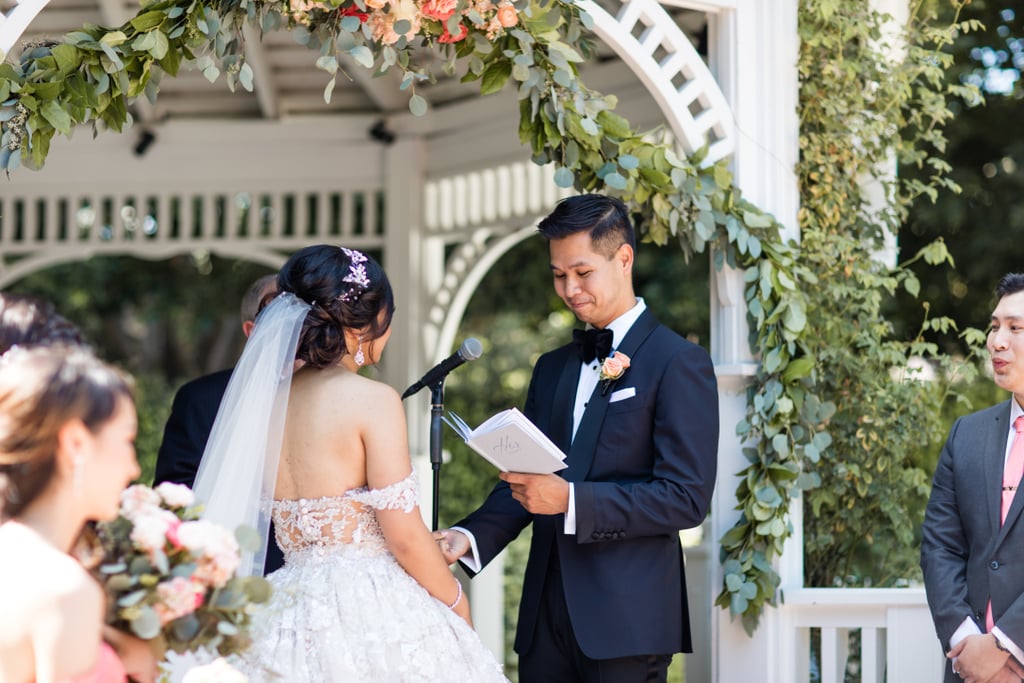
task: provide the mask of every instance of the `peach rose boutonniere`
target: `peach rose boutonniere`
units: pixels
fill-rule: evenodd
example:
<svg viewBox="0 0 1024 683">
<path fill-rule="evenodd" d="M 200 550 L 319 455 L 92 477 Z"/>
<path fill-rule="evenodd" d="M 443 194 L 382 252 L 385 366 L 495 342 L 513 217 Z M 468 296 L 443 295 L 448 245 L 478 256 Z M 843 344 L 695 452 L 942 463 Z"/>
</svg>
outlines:
<svg viewBox="0 0 1024 683">
<path fill-rule="evenodd" d="M 613 355 L 606 358 L 601 365 L 599 379 L 603 383 L 602 390 L 602 396 L 606 393 L 611 384 L 620 378 L 630 366 L 630 358 L 626 355 L 620 352 L 616 351 Z"/>
</svg>

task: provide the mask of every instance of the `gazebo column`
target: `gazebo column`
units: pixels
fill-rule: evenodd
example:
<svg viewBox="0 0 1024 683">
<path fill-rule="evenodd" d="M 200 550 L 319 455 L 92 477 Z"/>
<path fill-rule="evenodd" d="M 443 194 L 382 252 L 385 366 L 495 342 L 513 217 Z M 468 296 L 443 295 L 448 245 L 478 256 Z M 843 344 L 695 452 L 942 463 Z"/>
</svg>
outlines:
<svg viewBox="0 0 1024 683">
<path fill-rule="evenodd" d="M 735 9 L 710 16 L 709 38 L 712 42 L 710 53 L 718 58 L 711 66 L 731 106 L 738 131 L 733 171 L 745 197 L 777 218 L 789 238 L 798 239 L 797 216 L 799 197 L 795 167 L 798 157 L 797 0 L 739 0 Z M 716 552 L 720 538 L 738 521 L 739 513 L 735 508 L 736 474 L 748 465 L 734 427 L 746 413 L 746 390 L 758 365 L 747 342 L 748 332 L 742 272 L 728 269 L 712 275 L 711 318 L 711 348 L 719 384 L 721 422 L 718 479 L 706 541 Z M 688 680 L 735 681 L 761 681 L 765 683 L 792 683 L 780 680 L 781 662 L 791 656 L 796 647 L 780 609 L 766 608 L 756 633 L 748 637 L 739 620 L 732 620 L 728 611 L 712 605 L 724 580 L 717 552 L 709 553 L 710 590 L 701 603 L 690 606 L 696 623 L 700 623 L 699 610 L 709 610 L 712 629 L 711 653 L 697 652 L 688 666 Z M 797 513 L 794 533 L 778 566 L 784 589 L 791 581 L 801 585 L 802 532 Z M 709 656 L 712 663 L 710 675 L 701 669 Z M 797 500 L 792 510 L 800 511 Z"/>
<path fill-rule="evenodd" d="M 384 192 L 385 232 L 383 264 L 394 289 L 397 311 L 392 324 L 392 333 L 382 367 L 383 380 L 400 392 L 419 377 L 430 365 L 433 349 L 428 347 L 423 337 L 432 277 L 436 279 L 443 270 L 443 262 L 439 257 L 436 264 L 430 264 L 423 234 L 422 217 L 422 193 L 427 157 L 427 144 L 420 135 L 404 135 L 384 148 Z M 429 392 L 425 390 L 405 402 L 409 442 L 414 468 L 418 471 L 421 488 L 421 507 L 426 523 L 430 523 L 431 497 L 431 472 L 429 460 Z"/>
</svg>

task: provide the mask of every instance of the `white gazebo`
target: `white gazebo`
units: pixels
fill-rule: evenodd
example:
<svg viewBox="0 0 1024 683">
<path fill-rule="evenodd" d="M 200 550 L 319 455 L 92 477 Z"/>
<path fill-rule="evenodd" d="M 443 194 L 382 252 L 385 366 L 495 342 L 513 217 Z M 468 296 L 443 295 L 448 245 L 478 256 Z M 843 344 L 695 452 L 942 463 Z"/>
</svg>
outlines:
<svg viewBox="0 0 1024 683">
<path fill-rule="evenodd" d="M 246 57 L 254 72 L 255 92 L 229 92 L 222 80 L 211 85 L 198 70 L 163 79 L 156 104 L 137 102 L 132 127 L 123 133 L 55 140 L 43 171 L 19 170 L 0 183 L 0 288 L 47 266 L 100 254 L 127 254 L 152 260 L 199 250 L 278 267 L 291 250 L 324 240 L 380 252 L 402 305 L 403 323 L 392 337 L 386 381 L 402 388 L 452 351 L 465 305 L 489 267 L 534 230 L 536 223 L 566 191 L 554 184 L 550 168 L 533 165 L 517 138 L 518 106 L 512 91 L 481 98 L 477 84 L 450 79 L 416 86 L 431 105 L 423 117 L 412 116 L 397 76 L 376 78 L 355 62 L 345 63 L 329 105 L 322 98 L 328 76 L 312 67 L 316 56 L 284 32 L 247 36 Z M 664 124 L 685 153 L 709 144 L 710 161 L 728 157 L 743 196 L 776 217 L 797 240 L 797 0 L 582 0 L 600 39 L 599 58 L 583 66 L 581 74 L 588 87 L 620 97 L 618 110 L 640 130 Z M 799 503 L 792 507 L 796 532 L 781 563 L 780 605 L 767 610 L 752 638 L 713 603 L 723 581 L 716 541 L 736 522 L 734 474 L 746 465 L 733 427 L 745 413 L 745 389 L 757 366 L 749 348 L 741 273 L 712 273 L 711 348 L 719 383 L 722 421 L 718 485 L 701 546 L 687 553 L 696 652 L 686 659 L 688 683 L 843 681 L 849 630 L 860 629 L 862 680 L 899 682 L 937 679 L 942 659 L 921 590 L 832 590 L 803 588 Z M 0 49 L 64 34 L 88 23 L 118 26 L 137 12 L 132 0 L 26 0 L 0 7 Z M 503 652 L 500 561 L 473 581 L 475 624 L 494 651 Z M 412 453 L 426 471 L 428 400 L 425 392 L 407 403 Z M 811 633 L 820 631 L 820 661 L 810 658 Z"/>
</svg>

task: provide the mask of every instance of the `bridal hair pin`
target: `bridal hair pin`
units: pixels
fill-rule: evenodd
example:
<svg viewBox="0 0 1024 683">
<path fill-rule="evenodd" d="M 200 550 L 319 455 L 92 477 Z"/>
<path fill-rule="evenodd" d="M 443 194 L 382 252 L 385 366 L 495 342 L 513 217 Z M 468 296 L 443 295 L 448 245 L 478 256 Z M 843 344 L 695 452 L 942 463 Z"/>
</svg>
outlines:
<svg viewBox="0 0 1024 683">
<path fill-rule="evenodd" d="M 365 264 L 367 260 L 367 256 L 359 251 L 341 247 L 341 250 L 350 258 L 349 272 L 342 280 L 353 285 L 340 295 L 340 300 L 347 303 L 354 302 L 370 285 L 370 281 L 367 275 Z"/>
</svg>

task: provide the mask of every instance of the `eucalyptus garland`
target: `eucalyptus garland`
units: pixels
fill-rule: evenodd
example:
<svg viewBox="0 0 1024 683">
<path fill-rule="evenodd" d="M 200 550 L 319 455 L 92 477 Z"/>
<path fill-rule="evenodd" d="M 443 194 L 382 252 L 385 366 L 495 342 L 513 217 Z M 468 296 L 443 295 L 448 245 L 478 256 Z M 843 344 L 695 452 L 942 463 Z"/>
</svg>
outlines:
<svg viewBox="0 0 1024 683">
<path fill-rule="evenodd" d="M 633 206 L 644 238 L 661 245 L 675 240 L 687 259 L 711 248 L 716 269 L 727 266 L 743 271 L 751 346 L 762 362 L 749 390 L 747 414 L 736 430 L 750 444 L 743 450 L 749 461 L 736 492 L 740 521 L 721 539 L 724 581 L 717 601 L 753 631 L 765 604 L 774 602 L 779 579 L 772 565 L 792 531 L 787 509 L 797 487 L 814 485 L 813 465 L 832 443 L 824 427 L 835 408 L 815 391 L 815 358 L 808 354 L 805 291 L 817 284 L 813 273 L 800 265 L 799 246 L 782 241 L 780 227 L 773 218 L 742 198 L 725 161 L 706 166 L 702 153 L 680 159 L 671 143 L 651 132 L 639 133 L 615 111 L 616 99 L 587 89 L 579 79 L 578 66 L 591 55 L 590 18 L 570 2 L 559 0 L 502 0 L 345 0 L 270 2 L 263 0 L 163 0 L 144 4 L 139 14 L 117 29 L 88 25 L 55 41 L 25 46 L 17 64 L 0 64 L 0 168 L 43 167 L 54 134 L 69 135 L 78 124 L 119 131 L 130 122 L 129 104 L 141 96 L 155 102 L 163 73 L 174 77 L 186 62 L 214 82 L 224 73 L 228 88 L 253 88 L 253 70 L 245 63 L 243 27 L 247 22 L 264 32 L 285 28 L 318 55 L 310 61 L 327 73 L 324 97 L 329 100 L 342 54 L 377 73 L 399 68 L 413 114 L 425 113 L 427 102 L 415 92 L 416 84 L 436 77 L 416 63 L 412 47 L 430 45 L 446 57 L 442 68 L 451 75 L 463 69 L 463 81 L 479 80 L 482 95 L 515 86 L 520 104 L 519 134 L 538 164 L 554 163 L 558 185 L 618 195 Z"/>
</svg>

